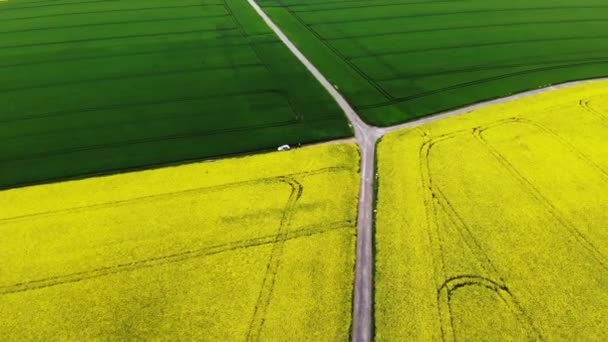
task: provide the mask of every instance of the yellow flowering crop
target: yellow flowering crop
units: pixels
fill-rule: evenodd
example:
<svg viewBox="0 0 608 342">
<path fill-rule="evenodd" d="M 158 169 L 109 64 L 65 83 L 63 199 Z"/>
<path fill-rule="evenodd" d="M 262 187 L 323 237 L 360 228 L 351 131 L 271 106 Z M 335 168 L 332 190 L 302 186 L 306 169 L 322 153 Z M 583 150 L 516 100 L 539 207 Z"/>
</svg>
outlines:
<svg viewBox="0 0 608 342">
<path fill-rule="evenodd" d="M 0 193 L 0 334 L 3 340 L 24 340 L 157 339 L 227 341 L 232 340 L 343 340 L 348 338 L 351 313 L 358 175 L 358 152 L 354 144 L 330 144 L 285 152 L 195 164 L 4 191 Z"/>
<path fill-rule="evenodd" d="M 381 341 L 436 340 L 565 340 L 603 341 L 608 339 L 606 321 L 608 314 L 608 82 L 593 82 L 487 107 L 466 114 L 389 135 L 379 144 L 379 185 L 376 228 L 375 326 L 377 339 Z"/>
</svg>

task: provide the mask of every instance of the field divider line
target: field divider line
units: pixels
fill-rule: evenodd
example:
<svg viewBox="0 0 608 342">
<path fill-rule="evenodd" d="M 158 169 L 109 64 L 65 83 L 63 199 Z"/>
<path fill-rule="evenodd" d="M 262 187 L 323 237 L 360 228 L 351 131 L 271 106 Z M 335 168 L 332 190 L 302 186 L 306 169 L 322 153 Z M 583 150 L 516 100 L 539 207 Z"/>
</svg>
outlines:
<svg viewBox="0 0 608 342">
<path fill-rule="evenodd" d="M 608 77 L 598 77 L 575 81 L 571 81 L 540 87 L 536 89 L 519 92 L 506 96 L 480 102 L 446 111 L 433 114 L 420 118 L 400 124 L 384 127 L 374 127 L 378 136 L 381 137 L 389 133 L 400 130 L 418 127 L 430 123 L 450 117 L 469 113 L 476 110 L 481 109 L 488 106 L 500 104 L 526 98 L 561 89 L 596 82 L 604 82 L 608 81 Z"/>
<path fill-rule="evenodd" d="M 360 149 L 361 158 L 360 163 L 360 183 L 357 224 L 356 259 L 351 339 L 355 342 L 368 342 L 373 340 L 373 254 L 373 241 L 374 183 L 377 176 L 375 172 L 375 149 L 377 141 L 384 135 L 398 130 L 412 128 L 453 116 L 465 114 L 477 109 L 490 105 L 502 103 L 536 95 L 553 90 L 596 81 L 608 81 L 608 77 L 598 78 L 561 83 L 492 100 L 482 102 L 452 110 L 438 113 L 404 123 L 386 127 L 377 127 L 365 123 L 343 96 L 329 81 L 307 58 L 270 18 L 254 0 L 247 0 L 255 11 L 280 40 L 317 80 L 334 99 L 345 115 L 354 131 L 356 141 Z"/>
</svg>

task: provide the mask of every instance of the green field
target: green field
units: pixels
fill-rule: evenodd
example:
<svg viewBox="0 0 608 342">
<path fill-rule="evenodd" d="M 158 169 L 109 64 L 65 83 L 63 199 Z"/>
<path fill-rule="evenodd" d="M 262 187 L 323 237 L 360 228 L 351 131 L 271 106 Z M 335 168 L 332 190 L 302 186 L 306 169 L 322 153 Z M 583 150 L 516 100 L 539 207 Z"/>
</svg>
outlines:
<svg viewBox="0 0 608 342">
<path fill-rule="evenodd" d="M 11 0 L 0 5 L 0 188 L 206 158 L 274 148 L 282 144 L 297 144 L 348 136 L 352 134 L 342 113 L 329 96 L 280 42 L 245 1 L 219 0 L 40 1 L 34 0 Z"/>
<path fill-rule="evenodd" d="M 538 87 L 567 81 L 608 75 L 608 3 L 603 0 L 545 0 L 515 1 L 499 0 L 431 1 L 391 0 L 334 0 L 329 2 L 300 0 L 260 0 L 263 8 L 303 52 L 339 89 L 365 120 L 376 125 L 391 125 L 449 109 Z"/>
</svg>

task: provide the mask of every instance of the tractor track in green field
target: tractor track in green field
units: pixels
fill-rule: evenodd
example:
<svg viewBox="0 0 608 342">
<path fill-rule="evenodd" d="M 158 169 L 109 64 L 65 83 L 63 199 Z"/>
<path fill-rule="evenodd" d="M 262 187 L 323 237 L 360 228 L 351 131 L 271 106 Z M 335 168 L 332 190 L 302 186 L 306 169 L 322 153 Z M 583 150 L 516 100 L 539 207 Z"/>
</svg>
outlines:
<svg viewBox="0 0 608 342">
<path fill-rule="evenodd" d="M 221 66 L 200 67 L 194 68 L 170 70 L 153 72 L 139 73 L 133 73 L 126 75 L 119 75 L 101 78 L 83 79 L 75 81 L 62 82 L 43 84 L 39 84 L 34 86 L 0 89 L 0 91 L 7 93 L 11 92 L 27 90 L 49 88 L 60 86 L 93 83 L 101 81 L 109 81 L 151 77 L 167 75 L 185 74 L 193 72 L 219 70 L 231 70 L 237 68 L 247 69 L 252 68 L 265 68 L 265 64 L 253 63 L 246 64 L 240 64 Z"/>
<path fill-rule="evenodd" d="M 379 108 L 387 105 L 399 103 L 432 95 L 441 93 L 446 91 L 468 87 L 468 86 L 481 84 L 486 82 L 498 80 L 520 75 L 530 74 L 543 71 L 563 69 L 571 68 L 577 66 L 595 64 L 604 64 L 608 62 L 608 59 L 601 59 L 599 60 L 594 60 L 586 62 L 575 63 L 555 66 L 550 66 L 542 68 L 531 69 L 512 73 L 507 73 L 491 77 L 471 81 L 451 86 L 420 93 L 405 97 L 391 98 L 391 101 L 384 102 L 366 106 L 362 106 L 356 107 L 360 109 Z M 399 80 L 406 79 L 408 78 L 399 78 Z"/>
<path fill-rule="evenodd" d="M 322 38 L 323 40 L 334 41 L 363 38 L 392 36 L 393 35 L 422 33 L 448 31 L 459 30 L 481 29 L 495 27 L 499 27 L 522 26 L 527 25 L 550 24 L 577 23 L 600 22 L 606 21 L 606 19 L 600 18 L 596 19 L 585 19 L 573 20 L 551 21 L 518 22 L 493 24 L 460 26 L 450 27 L 445 27 L 422 29 L 412 30 L 410 29 L 406 30 L 375 33 L 370 33 L 336 37 L 337 38 Z"/>
<path fill-rule="evenodd" d="M 368 54 L 356 56 L 350 56 L 349 60 L 391 56 L 409 54 L 414 54 L 424 52 L 429 52 L 450 50 L 466 48 L 465 49 L 480 47 L 520 44 L 550 42 L 557 42 L 573 40 L 605 40 L 608 36 L 608 35 L 584 35 L 582 36 L 578 36 L 564 37 L 560 36 L 552 38 L 534 39 L 509 40 L 507 41 L 482 43 L 456 45 L 436 47 L 432 47 L 423 49 L 403 50 L 390 51 L 376 54 Z"/>
<path fill-rule="evenodd" d="M 107 106 L 92 107 L 83 109 L 68 111 L 59 111 L 49 112 L 28 116 L 22 116 L 15 118 L 1 119 L 0 123 L 8 123 L 17 121 L 28 120 L 74 114 L 77 113 L 99 111 L 120 108 L 120 109 L 147 105 L 153 105 L 170 104 L 184 102 L 188 102 L 212 98 L 229 98 L 235 96 L 250 96 L 259 95 L 267 93 L 283 94 L 281 91 L 274 89 L 265 89 L 253 91 L 243 92 L 226 93 L 221 95 L 213 94 L 208 96 L 186 97 L 168 100 L 139 102 Z"/>
<path fill-rule="evenodd" d="M 88 27 L 102 26 L 121 25 L 127 24 L 154 23 L 172 21 L 191 20 L 205 18 L 227 18 L 231 16 L 225 15 L 221 15 L 205 16 L 196 15 L 198 16 L 188 16 L 172 18 L 166 18 L 146 19 L 142 20 L 122 21 L 107 22 L 95 23 L 90 23 L 75 25 L 69 25 L 46 27 L 31 28 L 18 30 L 6 31 L 0 31 L 0 34 L 9 34 L 29 32 L 36 31 L 45 31 L 61 29 L 68 29 Z"/>
<path fill-rule="evenodd" d="M 30 62 L 25 62 L 0 65 L 0 68 L 9 68 L 44 64 L 69 62 L 87 60 L 94 60 L 99 59 L 120 57 L 137 56 L 144 56 L 144 55 L 160 53 L 164 52 L 166 50 L 148 50 L 137 52 L 112 54 L 89 56 L 77 57 L 58 59 L 52 59 Z M 229 44 L 219 44 L 202 46 L 194 46 L 182 49 L 182 51 L 193 51 L 215 49 L 219 49 L 229 47 L 238 47 L 249 46 L 249 43 L 231 43 Z M 270 41 L 261 41 L 255 43 L 257 44 L 273 44 L 278 42 L 269 40 Z M 239 38 L 240 37 L 236 35 L 231 37 Z"/>
<path fill-rule="evenodd" d="M 232 31 L 237 28 L 229 28 L 227 29 L 207 29 L 189 30 L 174 32 L 168 32 L 144 34 L 130 35 L 126 35 L 112 36 L 100 38 L 93 38 L 81 39 L 65 41 L 59 41 L 47 42 L 24 44 L 18 45 L 0 46 L 0 50 L 35 47 L 52 45 L 75 44 L 103 41 L 114 40 L 137 38 L 150 37 L 159 37 L 168 36 L 176 34 L 183 34 L 200 33 L 209 32 L 228 31 Z"/>
<path fill-rule="evenodd" d="M 312 25 L 307 24 L 297 13 L 292 11 L 291 13 L 300 23 L 304 27 L 320 41 L 326 47 L 330 50 L 344 62 L 354 70 L 373 87 L 388 100 L 393 100 L 390 94 L 372 78 L 368 75 L 351 60 L 353 59 L 347 56 L 342 53 L 325 39 L 316 31 L 312 27 Z"/>
<path fill-rule="evenodd" d="M 178 5 L 174 6 L 163 6 L 155 7 L 139 8 L 119 9 L 113 10 L 91 11 L 81 12 L 70 12 L 55 14 L 51 14 L 35 16 L 10 18 L 8 19 L 3 19 L 3 21 L 23 20 L 32 19 L 48 18 L 55 17 L 60 17 L 78 15 L 85 15 L 105 13 L 112 13 L 132 11 L 152 10 L 161 9 L 168 9 L 191 8 L 200 8 L 200 5 Z"/>
<path fill-rule="evenodd" d="M 383 21 L 384 20 L 391 19 L 412 18 L 427 17 L 448 16 L 458 14 L 468 14 L 491 13 L 514 12 L 514 11 L 555 10 L 568 9 L 572 10 L 579 9 L 589 9 L 608 8 L 606 5 L 599 5 L 597 6 L 558 6 L 548 7 L 526 8 L 511 8 L 479 10 L 460 11 L 452 12 L 445 12 L 439 13 L 435 12 L 431 13 L 423 13 L 412 15 L 394 15 L 377 17 L 346 20 L 327 21 L 322 23 L 323 25 L 330 24 L 342 24 L 358 22 Z M 340 10 L 346 8 L 338 8 L 336 9 L 326 9 L 329 10 Z M 306 11 L 309 12 L 323 12 L 321 11 Z M 374 7 L 378 7 L 378 5 L 370 5 Z M 306 12 L 304 11 L 296 11 L 299 12 Z M 314 23 L 310 25 L 315 25 Z"/>
<path fill-rule="evenodd" d="M 433 3 L 460 2 L 464 0 L 435 0 L 431 1 L 422 1 L 402 2 L 402 1 L 385 4 L 373 5 L 365 5 L 355 6 L 339 7 L 339 9 L 358 8 L 364 8 L 382 6 L 407 5 L 415 5 Z M 349 0 L 343 1 L 337 0 L 339 1 L 307 1 L 307 3 L 302 5 L 288 5 L 292 7 L 303 6 L 318 4 L 343 4 L 348 3 L 363 2 L 360 0 Z M 281 6 L 264 6 L 269 8 L 276 7 L 283 7 Z M 310 10 L 308 11 L 304 10 L 300 12 L 314 12 L 314 10 Z M 331 10 L 335 8 L 331 8 L 327 10 Z"/>
</svg>

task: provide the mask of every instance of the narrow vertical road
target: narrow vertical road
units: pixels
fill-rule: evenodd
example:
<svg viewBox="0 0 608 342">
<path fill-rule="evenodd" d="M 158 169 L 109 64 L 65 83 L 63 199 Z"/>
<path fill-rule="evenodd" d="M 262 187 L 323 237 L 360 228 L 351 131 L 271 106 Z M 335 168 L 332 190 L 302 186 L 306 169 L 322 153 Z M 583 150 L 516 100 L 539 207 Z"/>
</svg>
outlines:
<svg viewBox="0 0 608 342">
<path fill-rule="evenodd" d="M 352 340 L 365 342 L 372 340 L 372 231 L 373 209 L 373 197 L 375 145 L 377 140 L 376 129 L 364 123 L 344 98 L 319 71 L 297 48 L 272 21 L 254 0 L 247 0 L 257 13 L 287 47 L 332 96 L 344 112 L 355 132 L 355 137 L 360 149 L 361 160 L 360 173 L 361 178 L 359 196 L 357 227 L 356 262 L 354 291 Z"/>
</svg>

